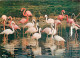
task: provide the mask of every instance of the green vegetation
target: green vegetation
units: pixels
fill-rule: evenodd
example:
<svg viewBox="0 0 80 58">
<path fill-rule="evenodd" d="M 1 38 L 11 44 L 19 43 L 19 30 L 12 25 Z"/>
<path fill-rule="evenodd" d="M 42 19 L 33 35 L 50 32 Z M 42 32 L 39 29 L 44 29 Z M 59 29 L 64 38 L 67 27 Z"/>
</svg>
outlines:
<svg viewBox="0 0 80 58">
<path fill-rule="evenodd" d="M 66 14 L 71 15 L 73 13 L 75 13 L 77 15 L 80 11 L 80 2 L 76 2 L 79 0 L 27 0 L 19 1 L 21 0 L 17 1 L 12 1 L 6 0 L 8 1 L 0 1 L 0 16 L 2 16 L 4 14 L 8 16 L 12 16 L 15 17 L 13 16 L 18 17 L 22 17 L 23 16 L 21 11 L 19 10 L 23 7 L 26 8 L 26 9 L 31 11 L 33 15 L 37 17 L 37 18 L 41 16 L 44 16 L 45 14 L 49 15 L 53 15 L 51 14 L 55 15 L 59 15 L 60 14 L 62 9 L 64 9 L 66 12 Z"/>
</svg>

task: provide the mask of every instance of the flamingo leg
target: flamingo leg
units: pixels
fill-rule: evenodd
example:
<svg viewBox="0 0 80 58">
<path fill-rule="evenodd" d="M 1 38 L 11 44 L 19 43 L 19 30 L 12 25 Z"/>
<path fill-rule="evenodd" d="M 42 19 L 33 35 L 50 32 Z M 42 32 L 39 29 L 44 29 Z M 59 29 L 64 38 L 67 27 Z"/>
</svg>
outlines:
<svg viewBox="0 0 80 58">
<path fill-rule="evenodd" d="M 19 33 L 16 29 L 17 33 L 17 38 L 19 38 L 19 35 L 18 37 Z"/>
<path fill-rule="evenodd" d="M 23 26 L 23 37 L 24 37 L 24 26 Z M 24 25 L 24 24 L 23 24 Z"/>
<path fill-rule="evenodd" d="M 59 48 L 59 40 L 58 42 L 58 50 Z"/>
<path fill-rule="evenodd" d="M 38 38 L 37 40 L 37 44 L 36 44 L 38 47 Z"/>
<path fill-rule="evenodd" d="M 75 40 L 76 38 L 75 42 L 77 43 L 78 34 L 76 29 Z"/>
<path fill-rule="evenodd" d="M 14 38 L 16 38 L 16 31 L 14 34 Z"/>
<path fill-rule="evenodd" d="M 62 35 L 62 25 L 61 27 L 61 37 Z"/>
</svg>

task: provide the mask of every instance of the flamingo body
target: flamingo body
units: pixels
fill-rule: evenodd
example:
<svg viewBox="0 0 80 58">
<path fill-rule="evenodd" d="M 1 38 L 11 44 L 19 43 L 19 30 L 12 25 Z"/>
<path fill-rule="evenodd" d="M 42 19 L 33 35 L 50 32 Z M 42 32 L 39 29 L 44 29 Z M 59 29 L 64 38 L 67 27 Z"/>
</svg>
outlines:
<svg viewBox="0 0 80 58">
<path fill-rule="evenodd" d="M 29 19 L 22 18 L 19 22 L 23 24 L 27 22 L 28 20 Z"/>
<path fill-rule="evenodd" d="M 59 20 L 63 20 L 64 16 L 63 15 L 59 15 L 58 18 Z"/>
<path fill-rule="evenodd" d="M 14 29 L 12 25 L 12 23 L 14 23 L 12 20 L 11 25 L 13 30 L 9 29 L 6 29 L 2 32 L 0 34 L 7 34 L 5 35 L 13 34 L 14 33 Z"/>
<path fill-rule="evenodd" d="M 54 19 L 51 18 L 47 19 L 47 15 L 45 15 L 46 18 L 46 22 L 49 23 L 54 23 Z"/>
<path fill-rule="evenodd" d="M 45 30 L 44 28 L 42 32 L 44 32 L 48 34 L 48 35 L 51 34 L 52 34 L 51 29 L 52 28 L 46 27 Z"/>
<path fill-rule="evenodd" d="M 54 39 L 57 41 L 65 41 L 62 37 L 58 35 L 54 35 Z"/>
<path fill-rule="evenodd" d="M 4 34 L 8 35 L 9 34 L 13 34 L 14 32 L 10 29 L 5 29 L 4 31 L 0 33 L 0 34 Z"/>
<path fill-rule="evenodd" d="M 37 31 L 35 27 L 32 27 L 28 28 L 28 29 L 25 33 L 29 32 L 30 33 L 34 33 L 38 31 L 38 29 Z"/>
<path fill-rule="evenodd" d="M 37 41 L 40 37 L 41 39 L 41 34 L 39 33 L 34 33 L 32 37 L 34 40 L 36 37 Z"/>
</svg>

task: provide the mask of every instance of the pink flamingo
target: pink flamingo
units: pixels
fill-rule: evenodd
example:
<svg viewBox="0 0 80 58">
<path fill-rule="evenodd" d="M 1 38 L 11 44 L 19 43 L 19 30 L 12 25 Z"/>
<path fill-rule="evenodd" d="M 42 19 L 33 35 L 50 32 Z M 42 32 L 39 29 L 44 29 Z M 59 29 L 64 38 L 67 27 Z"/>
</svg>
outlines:
<svg viewBox="0 0 80 58">
<path fill-rule="evenodd" d="M 27 18 L 27 19 L 23 18 L 18 22 L 22 23 L 24 25 L 24 23 L 28 22 L 28 17 L 28 16 L 32 16 L 31 12 L 29 11 L 26 11 L 27 10 L 25 8 L 21 8 L 21 11 L 24 10 L 23 12 L 23 16 L 26 16 Z M 24 36 L 24 27 L 23 28 L 23 38 Z M 25 13 L 25 11 L 27 12 Z"/>
<path fill-rule="evenodd" d="M 64 17 L 63 13 L 65 13 L 65 10 L 63 10 L 61 11 L 62 15 L 60 15 L 59 14 L 58 19 L 62 21 Z"/>
<path fill-rule="evenodd" d="M 56 29 L 53 28 L 53 25 L 55 24 L 51 24 L 51 28 L 47 27 L 41 31 L 44 32 L 47 34 L 47 39 L 49 34 L 50 35 L 51 35 L 53 30 L 55 35 L 56 33 Z"/>
<path fill-rule="evenodd" d="M 3 22 L 4 28 L 5 31 L 5 21 L 7 20 L 7 16 L 6 15 L 2 15 Z M 4 38 L 3 42 L 5 45 L 6 41 L 5 35 L 4 33 L 4 37 L 3 40 Z"/>
<path fill-rule="evenodd" d="M 76 22 L 73 21 L 75 20 L 67 17 L 69 16 L 67 15 L 66 15 L 67 19 L 67 23 L 71 24 Z"/>
<path fill-rule="evenodd" d="M 25 8 L 21 8 L 21 12 L 22 10 L 23 12 L 23 16 L 32 16 L 32 14 L 28 9 L 27 12 Z M 24 10 L 25 11 L 23 11 L 23 10 Z"/>
<path fill-rule="evenodd" d="M 18 29 L 21 30 L 19 26 L 15 24 L 15 23 L 14 21 L 13 27 L 16 31 Z M 12 21 L 12 17 L 10 16 L 7 18 L 11 19 L 9 22 L 9 27 L 12 28 L 11 23 Z M 17 35 L 18 37 L 18 34 Z M 16 35 L 15 34 L 15 36 L 16 36 Z"/>
<path fill-rule="evenodd" d="M 54 20 L 54 25 L 55 23 L 57 27 L 59 24 L 62 24 L 60 20 Z M 57 30 L 58 32 L 58 27 Z"/>
<path fill-rule="evenodd" d="M 32 39 L 36 39 L 37 40 L 37 44 L 36 44 L 38 47 L 38 39 L 41 38 L 41 31 L 40 33 L 41 29 L 40 27 L 39 29 L 39 33 L 35 33 L 32 35 Z"/>
<path fill-rule="evenodd" d="M 13 26 L 13 27 L 15 30 L 20 29 L 19 26 L 18 27 L 15 23 Z M 10 15 L 9 17 L 11 20 L 9 22 L 9 27 L 12 28 L 11 23 L 12 21 L 12 17 Z"/>
</svg>

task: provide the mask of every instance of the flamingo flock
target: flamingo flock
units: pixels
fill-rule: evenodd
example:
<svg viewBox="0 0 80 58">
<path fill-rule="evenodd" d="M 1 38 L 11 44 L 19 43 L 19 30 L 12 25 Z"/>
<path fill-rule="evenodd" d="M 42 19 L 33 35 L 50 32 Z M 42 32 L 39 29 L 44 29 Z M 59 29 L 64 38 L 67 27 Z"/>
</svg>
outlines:
<svg viewBox="0 0 80 58">
<path fill-rule="evenodd" d="M 45 15 L 46 19 L 45 18 L 45 23 L 50 24 L 50 27 L 48 27 L 44 28 L 44 29 L 39 26 L 39 22 L 36 22 L 34 18 L 32 21 L 33 22 L 28 22 L 29 18 L 28 17 L 33 15 L 32 14 L 28 9 L 27 12 L 25 8 L 21 8 L 21 11 L 23 11 L 23 16 L 27 17 L 27 18 L 26 20 L 24 17 L 18 22 L 24 25 L 22 25 L 23 27 L 23 38 L 24 36 L 24 28 L 27 27 L 27 31 L 26 29 L 25 34 L 26 34 L 30 33 L 30 39 L 31 37 L 30 41 L 31 40 L 35 39 L 36 40 L 36 44 L 34 45 L 38 46 L 39 46 L 39 41 L 38 41 L 41 37 L 42 39 L 42 34 L 40 33 L 44 33 L 43 32 L 47 34 L 47 38 L 46 36 L 47 39 L 45 40 L 49 39 L 48 35 L 51 35 L 50 40 L 50 41 L 54 42 L 50 44 L 52 45 L 47 45 L 49 44 L 48 42 L 46 46 L 46 44 L 43 46 L 48 47 L 52 50 L 52 54 L 54 49 L 55 51 L 55 47 L 56 49 L 58 44 L 59 47 L 60 43 L 60 42 L 64 41 L 63 42 L 67 41 L 61 36 L 57 34 L 58 31 L 57 26 L 61 24 L 62 26 L 62 21 L 64 18 L 65 16 L 67 20 L 66 20 L 68 24 L 70 24 L 71 31 L 70 34 L 71 32 L 70 36 L 72 36 L 73 32 L 72 30 L 75 29 L 76 31 L 75 37 L 77 33 L 77 37 L 78 37 L 77 30 L 80 29 L 80 26 L 79 25 L 75 23 L 74 19 L 68 18 L 68 15 L 63 15 L 64 12 L 65 14 L 65 10 L 60 11 L 62 12 L 62 14 L 58 16 L 56 20 L 51 18 L 49 18 L 49 20 L 47 15 Z M 14 21 L 12 21 L 12 17 L 10 16 L 9 15 L 8 19 L 11 19 L 9 22 L 9 27 L 13 29 L 12 30 L 10 29 L 5 29 L 4 27 L 4 31 L 0 32 L 0 34 L 6 34 L 7 36 L 7 41 L 8 39 L 8 35 L 11 34 L 12 34 L 16 31 L 14 30 L 20 29 L 21 31 L 21 28 L 17 25 L 16 24 Z M 6 19 L 8 18 L 4 15 L 3 14 L 2 19 L 4 19 L 4 21 L 8 20 Z M 33 52 L 36 52 L 36 53 L 33 54 L 35 54 L 38 55 L 36 54 L 37 53 L 39 54 L 38 51 L 40 50 L 37 51 L 37 50 Z M 55 44 L 57 40 L 57 43 L 58 41 L 57 45 Z M 5 22 L 4 24 L 5 27 Z M 29 36 L 28 34 L 27 37 Z M 31 35 L 32 33 L 32 37 Z M 31 44 L 33 45 L 35 44 Z M 56 52 L 57 54 L 57 51 Z"/>
</svg>

